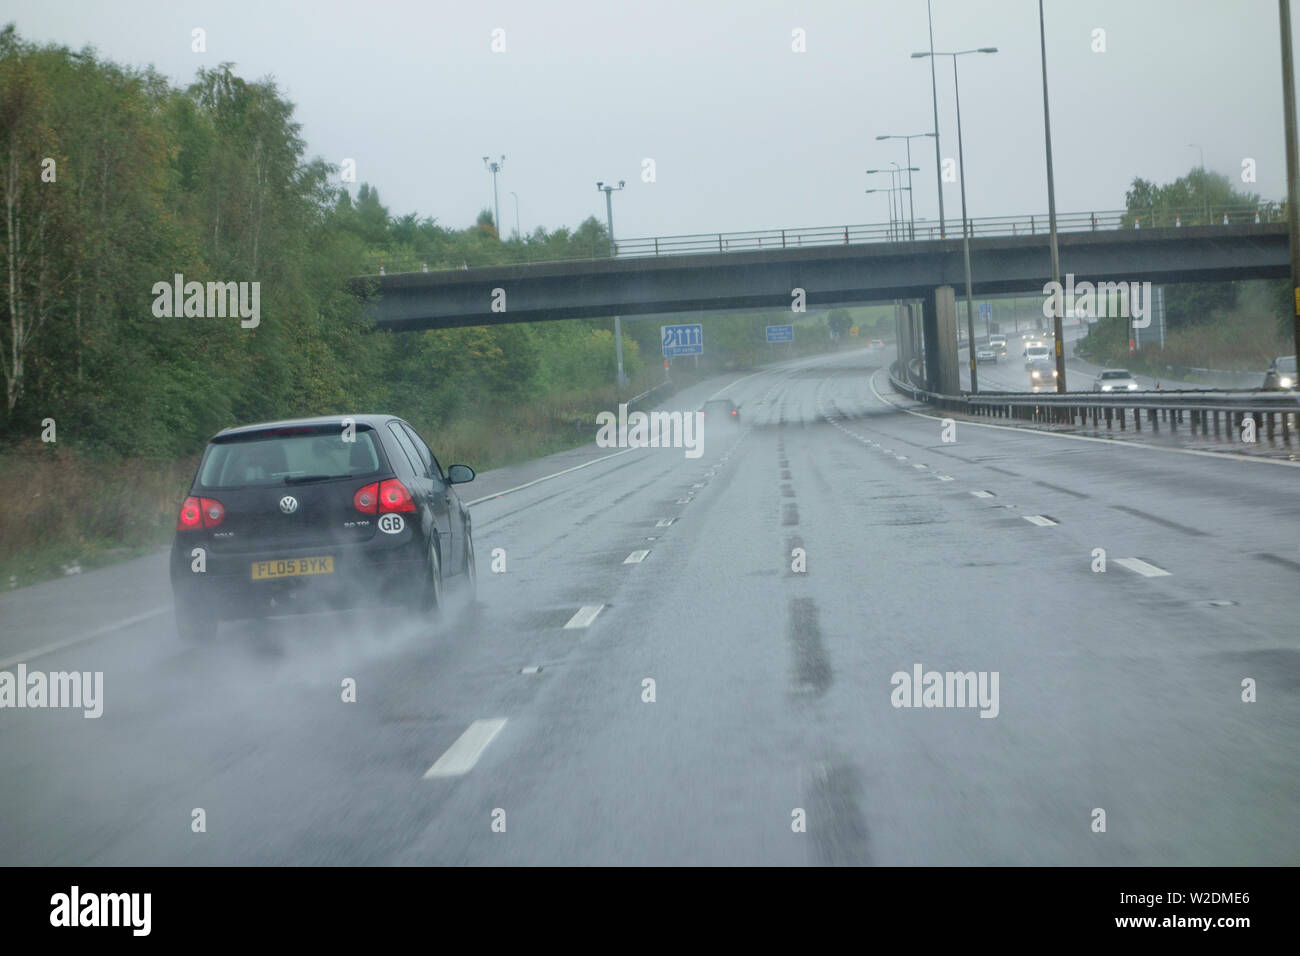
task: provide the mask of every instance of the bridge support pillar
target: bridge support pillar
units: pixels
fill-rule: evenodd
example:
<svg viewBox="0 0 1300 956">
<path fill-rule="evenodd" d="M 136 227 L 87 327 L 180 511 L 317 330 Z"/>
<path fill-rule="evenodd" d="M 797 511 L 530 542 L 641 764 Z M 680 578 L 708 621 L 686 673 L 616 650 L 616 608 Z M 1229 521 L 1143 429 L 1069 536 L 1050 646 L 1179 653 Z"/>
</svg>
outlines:
<svg viewBox="0 0 1300 956">
<path fill-rule="evenodd" d="M 923 322 L 924 336 L 924 360 L 926 377 L 929 389 L 947 394 L 961 394 L 957 354 L 956 307 L 955 291 L 952 286 L 942 286 L 937 288 L 925 298 Z"/>
</svg>

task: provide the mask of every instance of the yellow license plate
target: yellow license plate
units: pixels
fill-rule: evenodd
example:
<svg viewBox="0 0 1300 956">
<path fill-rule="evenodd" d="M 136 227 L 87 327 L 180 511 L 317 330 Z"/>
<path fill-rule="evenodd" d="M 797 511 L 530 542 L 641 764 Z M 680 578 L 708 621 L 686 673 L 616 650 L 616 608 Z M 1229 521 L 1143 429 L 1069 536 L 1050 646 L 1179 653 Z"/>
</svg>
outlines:
<svg viewBox="0 0 1300 956">
<path fill-rule="evenodd" d="M 332 556 L 322 556 L 260 561 L 252 563 L 252 581 L 264 580 L 294 576 L 301 576 L 333 573 L 334 569 Z"/>
</svg>

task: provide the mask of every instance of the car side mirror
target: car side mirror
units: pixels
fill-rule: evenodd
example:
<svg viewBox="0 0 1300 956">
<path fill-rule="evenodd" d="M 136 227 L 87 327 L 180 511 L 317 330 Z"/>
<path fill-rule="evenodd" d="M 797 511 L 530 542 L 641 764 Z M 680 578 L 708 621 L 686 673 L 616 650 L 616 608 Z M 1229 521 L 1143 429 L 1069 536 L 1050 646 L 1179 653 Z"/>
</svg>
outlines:
<svg viewBox="0 0 1300 956">
<path fill-rule="evenodd" d="M 466 483 L 474 480 L 476 473 L 471 467 L 461 464 L 454 464 L 449 467 L 447 473 L 448 484 L 455 484 Z"/>
</svg>

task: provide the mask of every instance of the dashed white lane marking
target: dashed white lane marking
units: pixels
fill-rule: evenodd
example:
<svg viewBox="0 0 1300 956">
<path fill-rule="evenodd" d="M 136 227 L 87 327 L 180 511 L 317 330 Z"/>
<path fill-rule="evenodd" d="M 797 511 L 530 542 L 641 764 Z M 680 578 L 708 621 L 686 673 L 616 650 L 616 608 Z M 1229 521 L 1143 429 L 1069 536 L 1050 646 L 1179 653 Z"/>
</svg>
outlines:
<svg viewBox="0 0 1300 956">
<path fill-rule="evenodd" d="M 666 518 L 660 519 L 656 522 L 656 527 L 662 528 L 671 526 L 676 519 L 674 518 Z"/>
<path fill-rule="evenodd" d="M 1054 526 L 1059 523 L 1045 516 L 1037 515 L 1023 515 L 1024 520 L 1041 527 Z"/>
<path fill-rule="evenodd" d="M 577 629 L 589 627 L 603 608 L 603 604 L 600 605 L 584 606 L 577 611 L 564 626 L 565 629 Z"/>
<path fill-rule="evenodd" d="M 952 476 L 945 475 L 939 474 L 934 475 L 938 480 L 945 481 L 950 481 L 954 480 Z"/>
<path fill-rule="evenodd" d="M 6 669 L 17 664 L 69 647 L 89 641 L 104 635 L 168 612 L 171 607 L 159 607 L 104 626 L 84 634 L 38 647 L 34 649 L 21 652 L 15 656 L 0 661 L 0 670 Z"/>
<path fill-rule="evenodd" d="M 521 673 L 530 675 L 538 673 L 541 671 L 541 667 L 537 665 L 532 665 L 522 668 Z"/>
<path fill-rule="evenodd" d="M 993 493 L 982 490 L 976 490 L 970 492 L 971 495 L 982 498 L 991 498 L 996 496 Z"/>
<path fill-rule="evenodd" d="M 915 469 L 922 470 L 929 468 L 927 465 L 919 463 L 914 463 L 913 466 Z"/>
<path fill-rule="evenodd" d="M 690 503 L 691 499 L 692 498 L 687 497 L 676 499 L 676 504 L 685 504 Z"/>
<path fill-rule="evenodd" d="M 1172 573 L 1135 557 L 1115 558 L 1114 563 L 1147 577 L 1170 576 Z"/>
<path fill-rule="evenodd" d="M 626 557 L 623 564 L 637 564 L 643 562 L 650 552 L 650 550 L 635 550 Z"/>
<path fill-rule="evenodd" d="M 425 772 L 424 779 L 463 775 L 473 768 L 483 753 L 507 722 L 505 718 L 475 720 L 441 757 Z"/>
</svg>

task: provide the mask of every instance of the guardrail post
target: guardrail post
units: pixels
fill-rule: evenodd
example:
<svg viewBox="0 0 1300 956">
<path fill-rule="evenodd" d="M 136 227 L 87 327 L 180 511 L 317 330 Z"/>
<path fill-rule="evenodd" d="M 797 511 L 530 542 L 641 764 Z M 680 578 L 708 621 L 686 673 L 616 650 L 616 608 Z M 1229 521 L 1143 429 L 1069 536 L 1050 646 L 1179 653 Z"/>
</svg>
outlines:
<svg viewBox="0 0 1300 956">
<path fill-rule="evenodd" d="M 654 240 L 655 255 L 658 256 L 659 252 L 659 240 L 657 236 Z"/>
<path fill-rule="evenodd" d="M 782 248 L 784 249 L 786 246 L 786 239 L 785 230 L 782 228 L 781 233 Z"/>
<path fill-rule="evenodd" d="M 720 233 L 718 236 L 718 247 L 720 252 L 724 251 L 723 248 L 723 241 Z"/>
<path fill-rule="evenodd" d="M 1141 430 L 1141 410 L 1135 407 L 1133 410 L 1133 416 L 1135 428 L 1135 431 L 1140 432 Z"/>
<path fill-rule="evenodd" d="M 1036 230 L 1035 217 L 1031 215 L 1031 235 L 1036 235 Z"/>
<path fill-rule="evenodd" d="M 1289 421 L 1292 414 L 1283 412 L 1281 415 L 1283 442 L 1289 445 L 1290 443 L 1290 434 Z"/>
<path fill-rule="evenodd" d="M 1267 438 L 1271 444 L 1275 441 L 1275 421 L 1276 415 L 1272 412 L 1265 412 L 1265 418 Z"/>
</svg>

